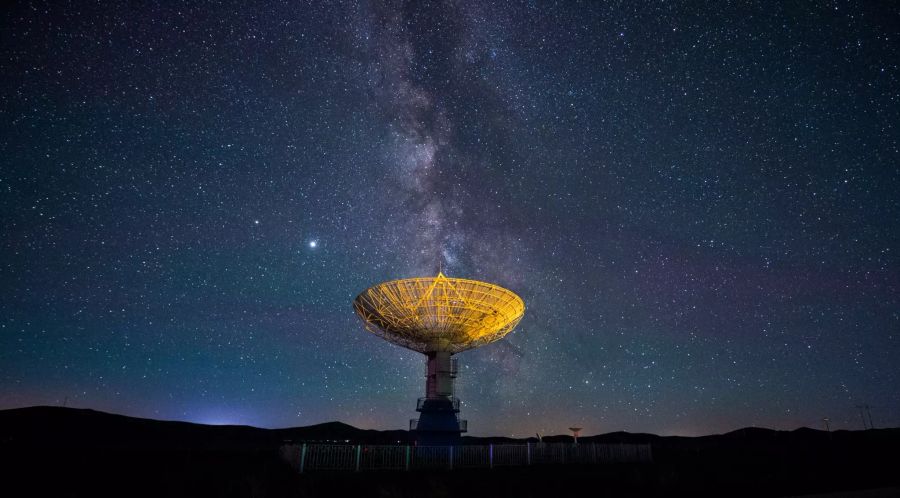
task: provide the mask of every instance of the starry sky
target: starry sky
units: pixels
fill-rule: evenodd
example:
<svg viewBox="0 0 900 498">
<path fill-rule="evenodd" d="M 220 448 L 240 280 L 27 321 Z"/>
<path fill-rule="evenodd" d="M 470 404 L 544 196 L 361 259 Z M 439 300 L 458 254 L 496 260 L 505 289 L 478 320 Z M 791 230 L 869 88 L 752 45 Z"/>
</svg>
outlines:
<svg viewBox="0 0 900 498">
<path fill-rule="evenodd" d="M 689 2 L 477 2 L 16 2 L 0 14 L 0 408 L 60 404 L 154 418 L 285 427 L 339 420 L 364 428 L 405 429 L 424 390 L 424 357 L 365 333 L 350 303 L 366 287 L 393 278 L 445 274 L 497 283 L 521 295 L 528 309 L 519 327 L 503 341 L 461 354 L 457 392 L 472 435 L 548 435 L 578 424 L 587 435 L 618 430 L 686 435 L 710 434 L 752 425 L 789 430 L 801 426 L 862 429 L 857 405 L 868 403 L 875 426 L 900 426 L 900 167 L 900 11 L 891 2 L 869 3 Z"/>
</svg>

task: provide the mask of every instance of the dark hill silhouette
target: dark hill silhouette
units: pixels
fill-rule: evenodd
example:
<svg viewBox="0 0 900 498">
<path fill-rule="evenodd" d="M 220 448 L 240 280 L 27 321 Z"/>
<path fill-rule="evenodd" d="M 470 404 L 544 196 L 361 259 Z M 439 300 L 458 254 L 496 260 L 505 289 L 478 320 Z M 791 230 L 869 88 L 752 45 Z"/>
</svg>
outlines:
<svg viewBox="0 0 900 498">
<path fill-rule="evenodd" d="M 523 467 L 503 469 L 397 473 L 393 472 L 300 475 L 278 458 L 278 448 L 284 441 L 303 442 L 347 441 L 356 444 L 396 444 L 409 442 L 409 432 L 364 430 L 336 421 L 305 427 L 269 429 L 235 425 L 217 426 L 137 418 L 91 410 L 57 407 L 31 407 L 0 411 L 0 466 L 5 472 L 4 489 L 24 489 L 22 496 L 407 496 L 445 495 L 538 497 L 580 495 L 585 487 L 613 495 L 776 496 L 888 487 L 874 496 L 900 496 L 900 451 L 900 429 L 825 432 L 804 427 L 790 432 L 750 427 L 718 435 L 686 437 L 620 432 L 578 438 L 580 443 L 650 443 L 653 454 L 653 464 L 621 464 L 585 467 L 571 466 Z M 463 444 L 515 443 L 526 439 L 465 437 Z M 571 435 L 544 436 L 544 442 L 572 442 Z"/>
<path fill-rule="evenodd" d="M 125 416 L 92 410 L 62 407 L 36 406 L 24 408 L 0 410 L 0 442 L 13 444 L 48 445 L 70 444 L 85 447 L 143 449 L 183 448 L 226 449 L 256 448 L 260 449 L 277 447 L 285 441 L 349 441 L 372 444 L 395 444 L 399 441 L 406 442 L 409 438 L 408 431 L 387 431 L 365 430 L 337 421 L 296 428 L 266 429 L 241 425 L 208 425 L 177 421 L 165 421 Z"/>
<path fill-rule="evenodd" d="M 286 441 L 305 442 L 348 442 L 364 444 L 404 444 L 411 441 L 410 432 L 402 430 L 383 431 L 362 429 L 337 421 L 293 428 L 267 429 L 243 425 L 208 425 L 179 421 L 166 421 L 127 416 L 88 409 L 47 406 L 35 406 L 23 408 L 0 410 L 0 442 L 18 444 L 76 444 L 97 447 L 158 448 L 268 448 L 279 445 Z M 835 431 L 830 433 L 803 427 L 790 432 L 754 427 L 747 427 L 723 434 L 695 437 L 667 436 L 619 431 L 599 435 L 578 437 L 581 443 L 647 443 L 664 446 L 680 445 L 690 441 L 712 443 L 727 441 L 773 442 L 778 441 L 820 441 L 837 435 L 871 433 L 898 435 L 896 428 L 867 431 Z M 462 444 L 513 444 L 527 441 L 536 442 L 535 438 L 482 437 L 465 436 Z M 542 437 L 545 443 L 574 442 L 571 435 L 550 435 Z"/>
</svg>

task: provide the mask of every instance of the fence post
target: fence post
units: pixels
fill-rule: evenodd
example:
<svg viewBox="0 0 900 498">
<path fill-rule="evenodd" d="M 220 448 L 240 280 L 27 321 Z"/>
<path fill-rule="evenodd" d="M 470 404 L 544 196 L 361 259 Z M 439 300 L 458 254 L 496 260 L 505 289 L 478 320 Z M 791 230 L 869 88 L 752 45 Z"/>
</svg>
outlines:
<svg viewBox="0 0 900 498">
<path fill-rule="evenodd" d="M 489 446 L 489 468 L 493 469 L 493 445 L 492 442 Z"/>
<path fill-rule="evenodd" d="M 304 472 L 305 462 L 307 450 L 307 444 L 303 442 L 301 449 L 300 459 L 299 472 L 302 473 Z"/>
<path fill-rule="evenodd" d="M 408 471 L 410 470 L 410 446 L 406 444 L 405 455 L 405 470 Z"/>
<path fill-rule="evenodd" d="M 531 465 L 531 449 L 530 442 L 526 442 L 526 463 L 527 465 Z"/>
<path fill-rule="evenodd" d="M 453 468 L 454 447 L 452 446 L 453 445 L 449 446 L 449 469 L 452 470 Z"/>
<path fill-rule="evenodd" d="M 356 448 L 356 460 L 355 471 L 358 472 L 360 471 L 361 448 L 361 445 L 357 445 Z"/>
</svg>

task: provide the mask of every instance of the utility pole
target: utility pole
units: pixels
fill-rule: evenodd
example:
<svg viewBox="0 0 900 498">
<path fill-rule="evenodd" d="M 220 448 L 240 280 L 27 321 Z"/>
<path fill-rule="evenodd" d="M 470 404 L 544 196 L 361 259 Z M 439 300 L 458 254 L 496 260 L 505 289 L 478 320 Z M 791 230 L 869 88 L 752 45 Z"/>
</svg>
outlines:
<svg viewBox="0 0 900 498">
<path fill-rule="evenodd" d="M 824 417 L 823 419 L 825 430 L 830 433 L 830 428 L 829 419 L 828 417 Z"/>
<path fill-rule="evenodd" d="M 865 409 L 868 416 L 869 426 L 870 429 L 874 429 L 874 426 L 872 422 L 872 416 L 871 418 L 870 408 L 868 404 L 865 405 Z"/>
</svg>

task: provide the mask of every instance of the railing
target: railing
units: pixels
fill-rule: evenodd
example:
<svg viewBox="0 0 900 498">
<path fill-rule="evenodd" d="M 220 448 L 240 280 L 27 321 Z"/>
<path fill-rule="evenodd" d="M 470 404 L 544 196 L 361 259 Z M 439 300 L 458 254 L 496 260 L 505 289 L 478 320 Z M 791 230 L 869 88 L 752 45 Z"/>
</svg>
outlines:
<svg viewBox="0 0 900 498">
<path fill-rule="evenodd" d="M 423 398 L 418 398 L 417 403 L 416 411 L 422 411 L 428 401 L 432 401 L 428 404 L 436 405 L 435 404 L 442 408 L 446 407 L 457 413 L 460 409 L 460 399 L 455 397 L 441 398 L 433 398 L 421 397 Z M 445 404 L 449 400 L 449 406 Z"/>
<path fill-rule="evenodd" d="M 506 466 L 569 464 L 652 463 L 652 453 L 650 444 L 612 444 L 528 443 L 522 444 L 440 446 L 360 445 L 288 444 L 281 446 L 282 457 L 300 472 L 333 471 L 454 469 L 463 468 L 489 468 Z"/>
<path fill-rule="evenodd" d="M 457 421 L 459 425 L 459 432 L 467 432 L 467 419 L 460 419 L 459 420 L 457 416 Z M 409 431 L 413 431 L 417 430 L 419 419 L 409 419 Z"/>
</svg>

